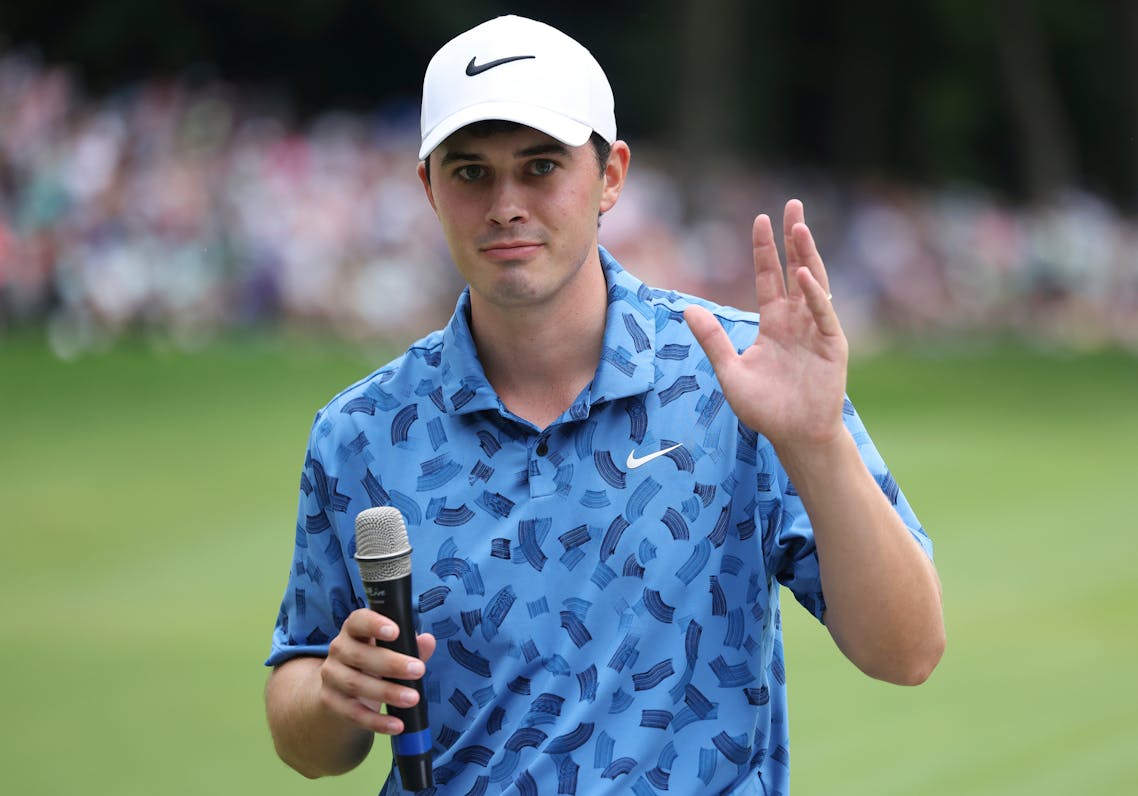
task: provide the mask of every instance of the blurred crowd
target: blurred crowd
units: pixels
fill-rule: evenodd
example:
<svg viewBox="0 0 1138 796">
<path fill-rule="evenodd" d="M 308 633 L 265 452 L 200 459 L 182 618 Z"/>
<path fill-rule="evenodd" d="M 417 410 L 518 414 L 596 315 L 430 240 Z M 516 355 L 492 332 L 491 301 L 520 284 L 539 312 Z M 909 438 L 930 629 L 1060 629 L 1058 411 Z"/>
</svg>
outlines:
<svg viewBox="0 0 1138 796">
<path fill-rule="evenodd" d="M 0 53 L 0 335 L 23 326 L 43 327 L 61 357 L 107 347 L 126 334 L 155 334 L 187 348 L 235 329 L 285 326 L 330 332 L 358 341 L 390 335 L 405 339 L 445 323 L 461 286 L 414 171 L 418 121 L 414 110 L 369 113 L 339 111 L 296 122 L 283 106 L 217 81 L 151 80 L 99 98 L 87 95 L 73 73 L 28 53 Z M 821 172 L 708 164 L 679 178 L 673 157 L 634 140 L 631 178 L 618 206 L 602 219 L 601 241 L 633 272 L 654 286 L 691 292 L 750 309 L 755 304 L 750 276 L 750 222 L 756 212 L 769 212 L 778 221 L 786 198 L 800 196 L 829 269 L 835 302 L 855 347 L 904 338 L 1010 333 L 1062 347 L 1138 346 L 1138 223 L 1091 193 L 1072 191 L 1040 206 L 1014 206 L 975 186 L 929 190 L 885 180 L 846 180 Z"/>
</svg>

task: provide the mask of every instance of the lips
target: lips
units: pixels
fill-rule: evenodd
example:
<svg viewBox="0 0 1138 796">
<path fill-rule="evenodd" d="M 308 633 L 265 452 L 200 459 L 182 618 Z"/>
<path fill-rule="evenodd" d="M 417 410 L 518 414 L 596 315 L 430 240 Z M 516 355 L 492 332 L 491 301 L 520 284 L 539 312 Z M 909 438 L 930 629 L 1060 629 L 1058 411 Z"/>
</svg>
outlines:
<svg viewBox="0 0 1138 796">
<path fill-rule="evenodd" d="M 511 260 L 524 259 L 534 255 L 540 250 L 542 244 L 534 241 L 498 241 L 481 247 L 482 253 L 491 259 L 500 260 Z"/>
</svg>

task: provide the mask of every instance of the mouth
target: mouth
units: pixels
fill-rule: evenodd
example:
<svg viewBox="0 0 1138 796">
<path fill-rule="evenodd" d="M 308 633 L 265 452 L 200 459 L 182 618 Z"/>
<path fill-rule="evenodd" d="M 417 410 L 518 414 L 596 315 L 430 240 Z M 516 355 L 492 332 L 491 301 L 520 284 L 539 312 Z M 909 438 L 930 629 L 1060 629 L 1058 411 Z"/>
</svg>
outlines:
<svg viewBox="0 0 1138 796">
<path fill-rule="evenodd" d="M 527 259 L 535 255 L 542 247 L 542 243 L 531 241 L 500 241 L 481 246 L 481 252 L 490 259 L 500 261 L 513 261 Z"/>
</svg>

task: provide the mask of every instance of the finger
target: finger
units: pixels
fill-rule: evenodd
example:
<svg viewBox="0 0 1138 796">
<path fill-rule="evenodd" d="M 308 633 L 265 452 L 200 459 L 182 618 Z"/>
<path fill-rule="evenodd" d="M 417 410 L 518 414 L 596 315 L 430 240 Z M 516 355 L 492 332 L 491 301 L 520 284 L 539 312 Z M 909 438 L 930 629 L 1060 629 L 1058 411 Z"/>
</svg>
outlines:
<svg viewBox="0 0 1138 796">
<path fill-rule="evenodd" d="M 373 614 L 383 622 L 373 623 L 369 617 L 350 617 L 345 621 L 342 631 L 329 643 L 328 658 L 352 670 L 356 670 L 374 678 L 417 679 L 425 674 L 425 663 L 419 658 L 403 654 L 375 644 L 375 635 L 354 635 L 364 623 L 378 632 L 387 627 L 388 618 Z"/>
<path fill-rule="evenodd" d="M 331 689 L 322 689 L 320 699 L 328 709 L 352 722 L 358 726 L 371 732 L 392 735 L 402 732 L 404 728 L 401 719 L 382 713 L 382 702 L 355 698 Z"/>
<path fill-rule="evenodd" d="M 356 698 L 408 707 L 418 701 L 416 690 L 403 684 L 420 678 L 425 670 L 421 661 L 384 650 L 377 650 L 378 656 L 386 660 L 375 667 L 379 672 L 372 672 L 369 668 L 353 666 L 343 658 L 328 658 L 320 672 L 325 684 L 332 689 Z"/>
<path fill-rule="evenodd" d="M 399 631 L 398 624 L 389 618 L 367 608 L 363 608 L 352 612 L 345 621 L 342 627 L 342 632 L 356 639 L 364 641 L 375 640 L 391 641 L 398 637 Z"/>
<path fill-rule="evenodd" d="M 756 294 L 760 311 L 767 303 L 787 296 L 786 283 L 769 216 L 761 213 L 753 222 L 752 238 Z"/>
<path fill-rule="evenodd" d="M 803 203 L 797 199 L 792 199 L 787 202 L 784 211 L 783 227 L 784 245 L 786 256 L 786 269 L 789 295 L 799 295 L 798 287 L 792 276 L 801 265 L 801 259 L 794 241 L 794 235 L 793 231 L 796 225 L 805 223 Z"/>
<path fill-rule="evenodd" d="M 827 336 L 841 335 L 841 327 L 828 290 L 822 286 L 808 267 L 802 267 L 796 273 L 796 282 L 814 318 L 820 332 Z"/>
<path fill-rule="evenodd" d="M 420 659 L 425 663 L 431 658 L 435 651 L 437 644 L 435 637 L 431 634 L 425 633 L 417 635 L 417 642 Z"/>
<path fill-rule="evenodd" d="M 401 724 L 397 721 L 382 721 L 360 709 L 360 705 L 373 714 L 378 714 L 385 705 L 403 708 L 411 707 L 421 700 L 417 690 L 402 683 L 375 677 L 357 669 L 352 668 L 330 657 L 321 667 L 320 674 L 322 683 L 321 698 L 328 707 L 360 725 L 379 732 L 401 732 Z"/>
<path fill-rule="evenodd" d="M 738 358 L 738 353 L 722 326 L 708 310 L 700 306 L 690 306 L 685 309 L 684 316 L 694 336 L 706 355 L 716 373 L 723 382 L 722 375 L 734 360 Z"/>
<path fill-rule="evenodd" d="M 811 231 L 805 223 L 798 223 L 792 231 L 792 242 L 796 255 L 799 267 L 789 273 L 793 275 L 792 280 L 797 284 L 796 271 L 802 269 L 808 270 L 821 287 L 824 295 L 829 293 L 829 279 L 822 259 Z"/>
</svg>

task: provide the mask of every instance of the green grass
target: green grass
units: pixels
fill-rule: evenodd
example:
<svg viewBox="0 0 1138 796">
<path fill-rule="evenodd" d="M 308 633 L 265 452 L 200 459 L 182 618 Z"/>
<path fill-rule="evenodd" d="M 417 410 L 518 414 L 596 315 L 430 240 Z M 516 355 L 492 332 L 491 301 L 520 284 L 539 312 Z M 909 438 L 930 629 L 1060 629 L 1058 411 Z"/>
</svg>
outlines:
<svg viewBox="0 0 1138 796">
<path fill-rule="evenodd" d="M 68 363 L 54 360 L 34 338 L 0 339 L 0 601 L 1 765 L 6 793 L 21 794 L 365 794 L 377 791 L 386 767 L 384 741 L 358 771 L 339 779 L 308 783 L 276 761 L 262 717 L 263 658 L 290 558 L 299 467 L 312 414 L 336 390 L 371 370 L 386 354 L 321 344 L 255 340 L 218 344 L 192 356 L 135 344 Z M 1121 354 L 1068 357 L 1011 348 L 899 352 L 854 363 L 849 389 L 883 453 L 933 537 L 945 592 L 950 649 L 931 681 L 914 690 L 869 681 L 843 660 L 821 628 L 790 602 L 785 612 L 796 794 L 1118 794 L 1138 782 L 1138 691 L 1130 681 L 1138 649 L 1136 551 L 1138 361 Z"/>
<path fill-rule="evenodd" d="M 799 611 L 787 612 L 786 625 L 791 690 L 796 792 L 803 794 L 1122 794 L 1138 782 L 1138 690 L 1131 684 L 1138 638 L 1134 631 L 1138 597 L 1134 452 L 1138 439 L 1138 361 L 1118 355 L 1073 358 L 1004 350 L 984 353 L 881 359 L 859 365 L 851 376 L 851 390 L 879 446 L 933 538 L 944 590 L 949 647 L 938 672 L 920 689 L 900 689 L 866 680 L 841 661 L 825 634 Z"/>
</svg>

